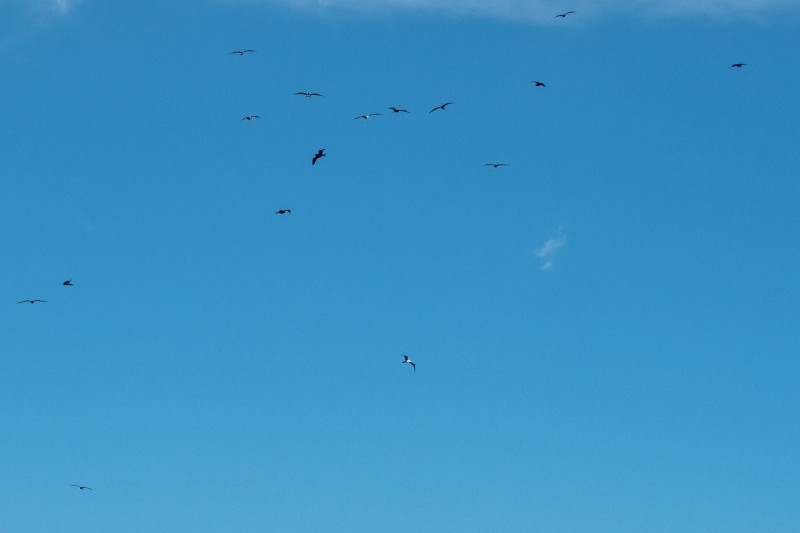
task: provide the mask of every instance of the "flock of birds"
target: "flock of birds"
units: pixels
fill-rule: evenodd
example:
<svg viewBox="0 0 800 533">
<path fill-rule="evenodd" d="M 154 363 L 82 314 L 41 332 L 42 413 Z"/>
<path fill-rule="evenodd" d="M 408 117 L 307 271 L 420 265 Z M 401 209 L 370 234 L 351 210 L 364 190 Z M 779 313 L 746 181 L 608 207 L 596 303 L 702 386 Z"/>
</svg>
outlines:
<svg viewBox="0 0 800 533">
<path fill-rule="evenodd" d="M 314 165 L 322 158 L 327 156 L 324 148 L 317 150 L 310 161 Z M 298 91 L 294 95 L 310 98 L 323 97 L 324 95 L 316 92 Z M 456 102 L 446 102 L 430 109 L 429 114 L 440 110 L 444 111 Z M 400 364 L 407 364 L 411 366 L 414 373 L 416 372 L 416 364 L 408 355 L 402 354 L 403 360 Z M 229 55 L 243 56 L 257 51 L 253 49 L 232 50 Z M 376 112 L 357 116 L 352 120 L 361 120 L 366 121 L 373 117 L 382 115 L 382 113 Z M 32 304 L 49 302 L 48 300 L 38 299 L 25 299 L 17 302 L 17 304 L 27 303 Z M 497 168 L 510 166 L 502 162 L 494 162 L 492 163 L 484 163 L 483 166 Z M 411 113 L 406 109 L 391 106 L 387 108 L 393 113 Z M 547 84 L 538 80 L 530 80 L 535 88 L 545 88 Z M 89 486 L 78 484 L 71 485 L 81 491 L 94 490 Z M 252 121 L 262 118 L 258 115 L 248 115 L 241 118 L 245 121 Z M 577 11 L 567 11 L 556 15 L 553 18 L 565 18 Z M 275 212 L 276 215 L 284 215 L 292 213 L 291 209 L 280 209 Z M 748 64 L 745 63 L 733 63 L 730 68 L 742 68 Z M 71 279 L 62 282 L 62 286 L 74 286 Z"/>
</svg>

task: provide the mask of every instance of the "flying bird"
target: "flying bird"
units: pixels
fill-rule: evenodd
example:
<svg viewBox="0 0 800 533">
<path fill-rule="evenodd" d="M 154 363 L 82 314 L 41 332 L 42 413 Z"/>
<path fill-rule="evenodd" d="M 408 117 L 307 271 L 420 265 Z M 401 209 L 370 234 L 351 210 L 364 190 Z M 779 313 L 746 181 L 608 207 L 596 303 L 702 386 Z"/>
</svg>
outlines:
<svg viewBox="0 0 800 533">
<path fill-rule="evenodd" d="M 291 214 L 291 210 L 289 209 L 281 209 L 277 211 L 274 213 L 280 215 L 287 214 Z"/>
<path fill-rule="evenodd" d="M 509 166 L 508 164 L 502 163 L 487 163 L 482 166 L 490 166 L 494 168 L 497 168 L 503 166 Z"/>
<path fill-rule="evenodd" d="M 431 113 L 439 109 L 444 110 L 445 110 L 446 106 L 453 104 L 455 102 L 449 102 L 444 104 L 443 104 L 432 109 L 432 110 L 428 112 Z"/>
<path fill-rule="evenodd" d="M 388 109 L 392 110 L 394 113 L 398 113 L 402 112 L 406 113 L 410 113 L 408 110 L 396 108 L 397 107 L 389 107 Z"/>
<path fill-rule="evenodd" d="M 74 484 L 73 484 L 69 486 L 76 487 L 81 491 L 86 490 L 93 490 L 91 487 Z"/>
<path fill-rule="evenodd" d="M 63 281 L 62 285 L 67 286 L 74 286 L 71 279 L 70 279 Z"/>
<path fill-rule="evenodd" d="M 256 119 L 260 119 L 261 117 L 257 115 L 250 115 L 242 118 L 241 120 L 245 120 L 250 121 Z"/>
<path fill-rule="evenodd" d="M 558 14 L 553 18 L 560 18 L 558 17 L 565 18 L 570 14 L 575 13 L 575 11 L 568 11 L 560 14 Z"/>
<path fill-rule="evenodd" d="M 371 113 L 369 114 L 361 115 L 354 118 L 353 120 L 364 119 L 362 120 L 367 120 L 371 117 L 374 116 L 381 115 L 381 113 Z"/>
<path fill-rule="evenodd" d="M 28 303 L 33 304 L 39 302 L 47 302 L 47 301 L 39 299 L 27 299 L 25 300 L 24 300 L 17 302 L 17 304 L 22 303 Z"/>
<path fill-rule="evenodd" d="M 731 65 L 732 69 L 733 67 L 737 68 L 741 68 L 747 64 L 744 63 L 735 63 Z"/>
<path fill-rule="evenodd" d="M 312 92 L 296 92 L 295 95 L 301 95 L 307 98 L 310 98 L 316 96 L 325 96 L 323 95 L 318 93 Z"/>
<path fill-rule="evenodd" d="M 535 84 L 535 87 L 546 87 L 546 85 L 542 82 L 534 80 L 531 80 L 531 82 Z"/>
<path fill-rule="evenodd" d="M 403 364 L 409 364 L 413 367 L 414 373 L 416 369 L 415 363 L 406 355 L 403 355 L 404 359 L 405 360 L 400 363 Z"/>
<path fill-rule="evenodd" d="M 247 53 L 255 52 L 256 51 L 251 49 L 247 49 L 245 50 L 239 50 L 230 52 L 230 54 L 228 55 L 237 54 L 241 56 L 242 56 Z"/>
<path fill-rule="evenodd" d="M 312 161 L 312 165 L 314 165 L 319 158 L 324 157 L 328 154 L 324 154 L 325 149 L 319 149 L 315 155 L 313 157 Z"/>
</svg>

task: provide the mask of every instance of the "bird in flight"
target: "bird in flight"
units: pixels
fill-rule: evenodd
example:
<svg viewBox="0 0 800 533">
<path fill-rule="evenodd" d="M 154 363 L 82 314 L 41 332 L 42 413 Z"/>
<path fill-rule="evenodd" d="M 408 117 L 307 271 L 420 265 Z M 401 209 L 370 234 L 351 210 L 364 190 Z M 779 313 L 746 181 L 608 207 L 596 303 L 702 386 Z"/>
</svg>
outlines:
<svg viewBox="0 0 800 533">
<path fill-rule="evenodd" d="M 409 356 L 403 354 L 404 359 L 405 360 L 400 363 L 403 364 L 409 364 L 413 367 L 414 373 L 416 369 L 415 363 L 408 357 Z"/>
<path fill-rule="evenodd" d="M 354 118 L 353 120 L 363 119 L 364 120 L 368 120 L 370 117 L 375 116 L 381 115 L 381 113 L 371 113 L 369 114 L 361 115 Z"/>
<path fill-rule="evenodd" d="M 39 299 L 27 299 L 25 300 L 24 300 L 17 302 L 17 304 L 22 303 L 28 303 L 33 304 L 39 302 L 47 302 L 47 301 Z"/>
<path fill-rule="evenodd" d="M 439 109 L 444 110 L 445 110 L 446 106 L 453 104 L 455 102 L 449 102 L 444 104 L 443 104 L 432 109 L 432 110 L 428 112 L 431 113 Z"/>
<path fill-rule="evenodd" d="M 408 110 L 396 108 L 397 107 L 389 107 L 388 109 L 392 110 L 394 113 L 398 113 L 402 112 L 406 113 L 410 113 Z"/>
<path fill-rule="evenodd" d="M 242 118 L 241 120 L 245 120 L 250 121 L 256 119 L 260 119 L 261 117 L 257 115 L 250 115 Z"/>
<path fill-rule="evenodd" d="M 91 487 L 75 484 L 70 485 L 73 487 L 77 487 L 78 489 L 82 491 L 85 490 L 93 490 Z"/>
<path fill-rule="evenodd" d="M 530 81 L 536 85 L 533 86 L 538 87 L 546 87 L 546 85 L 542 82 L 534 80 L 532 80 Z"/>
<path fill-rule="evenodd" d="M 296 92 L 295 95 L 301 95 L 307 98 L 310 98 L 316 96 L 325 96 L 323 95 L 318 93 L 312 92 Z"/>
<path fill-rule="evenodd" d="M 280 215 L 287 214 L 291 214 L 291 210 L 289 209 L 281 209 L 277 211 L 274 213 Z"/>
<path fill-rule="evenodd" d="M 502 163 L 487 163 L 482 166 L 490 166 L 494 168 L 497 168 L 503 166 L 509 166 L 508 164 Z"/>
<path fill-rule="evenodd" d="M 735 63 L 731 65 L 732 69 L 733 67 L 737 68 L 741 68 L 747 64 L 744 63 Z"/>
<path fill-rule="evenodd" d="M 561 13 L 556 15 L 554 18 L 560 18 L 558 17 L 565 18 L 570 14 L 575 13 L 575 11 L 566 11 L 568 12 Z"/>
<path fill-rule="evenodd" d="M 312 165 L 314 165 L 319 158 L 324 157 L 328 154 L 324 154 L 325 149 L 319 149 L 315 155 L 313 157 L 312 161 Z"/>
<path fill-rule="evenodd" d="M 63 281 L 62 285 L 67 286 L 74 286 L 71 279 L 70 279 Z"/>
<path fill-rule="evenodd" d="M 237 54 L 241 56 L 242 56 L 247 53 L 251 53 L 256 51 L 251 49 L 247 49 L 245 50 L 239 50 L 230 52 L 230 54 L 228 55 Z"/>
</svg>

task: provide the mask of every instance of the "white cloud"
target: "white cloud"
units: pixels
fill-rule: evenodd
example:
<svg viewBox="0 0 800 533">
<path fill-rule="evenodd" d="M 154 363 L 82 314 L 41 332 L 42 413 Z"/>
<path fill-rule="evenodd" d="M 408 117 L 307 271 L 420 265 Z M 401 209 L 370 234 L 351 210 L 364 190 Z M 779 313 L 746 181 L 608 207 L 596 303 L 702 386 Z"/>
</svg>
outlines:
<svg viewBox="0 0 800 533">
<path fill-rule="evenodd" d="M 549 238 L 544 244 L 544 245 L 537 250 L 537 255 L 542 261 L 541 270 L 546 271 L 552 269 L 554 265 L 554 261 L 558 251 L 562 247 L 563 247 L 566 241 L 566 237 L 559 232 L 556 236 Z"/>
<path fill-rule="evenodd" d="M 77 0 L 54 0 L 53 3 L 57 11 L 63 15 L 67 15 L 74 7 L 77 3 Z"/>
<path fill-rule="evenodd" d="M 632 12 L 647 16 L 683 16 L 704 15 L 722 18 L 763 18 L 770 15 L 783 16 L 787 10 L 800 13 L 800 2 L 796 0 L 565 0 L 555 3 L 551 0 L 249 0 L 253 3 L 275 3 L 295 7 L 320 11 L 340 10 L 345 11 L 384 12 L 388 10 L 407 11 L 433 11 L 472 16 L 481 16 L 539 23 L 564 23 L 564 19 L 552 18 L 562 10 L 575 10 L 574 18 L 585 19 L 622 12 Z"/>
<path fill-rule="evenodd" d="M 7 8 L 16 11 L 25 16 L 36 19 L 48 18 L 54 16 L 65 16 L 71 13 L 74 9 L 83 0 L 0 0 L 0 9 Z"/>
</svg>

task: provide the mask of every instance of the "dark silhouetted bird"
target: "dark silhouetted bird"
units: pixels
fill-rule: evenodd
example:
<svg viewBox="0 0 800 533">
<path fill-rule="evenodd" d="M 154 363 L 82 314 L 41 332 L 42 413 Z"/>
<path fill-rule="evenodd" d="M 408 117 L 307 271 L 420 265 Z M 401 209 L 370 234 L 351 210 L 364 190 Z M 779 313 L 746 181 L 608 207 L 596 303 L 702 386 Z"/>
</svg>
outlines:
<svg viewBox="0 0 800 533">
<path fill-rule="evenodd" d="M 281 209 L 277 211 L 274 213 L 280 215 L 287 214 L 291 214 L 291 210 L 289 209 Z"/>
<path fill-rule="evenodd" d="M 67 286 L 74 286 L 71 279 L 68 279 L 62 283 L 62 285 Z"/>
<path fill-rule="evenodd" d="M 490 166 L 494 168 L 497 168 L 503 166 L 509 166 L 508 164 L 502 163 L 487 163 L 482 166 Z"/>
<path fill-rule="evenodd" d="M 318 159 L 326 156 L 325 152 L 324 154 L 325 149 L 319 149 L 312 159 L 312 165 L 314 165 Z"/>
<path fill-rule="evenodd" d="M 413 369 L 415 373 L 416 367 L 416 366 L 414 362 L 406 355 L 403 355 L 404 359 L 405 360 L 400 363 L 403 364 L 410 364 L 413 368 Z"/>
<path fill-rule="evenodd" d="M 568 12 L 561 13 L 556 15 L 554 18 L 560 18 L 558 17 L 565 18 L 570 14 L 575 13 L 575 11 L 566 11 Z"/>
<path fill-rule="evenodd" d="M 230 54 L 228 55 L 237 54 L 241 56 L 242 56 L 247 53 L 251 53 L 256 51 L 251 49 L 245 49 L 247 50 L 234 51 L 230 52 Z"/>
<path fill-rule="evenodd" d="M 77 487 L 78 489 L 82 491 L 85 490 L 94 490 L 90 487 L 81 485 L 74 484 L 70 485 L 73 487 Z"/>
<path fill-rule="evenodd" d="M 242 118 L 241 120 L 245 120 L 250 121 L 256 119 L 260 119 L 261 117 L 257 115 L 250 115 Z"/>
<path fill-rule="evenodd" d="M 39 299 L 27 299 L 25 300 L 24 300 L 17 302 L 17 304 L 22 303 L 28 303 L 33 304 L 39 302 L 47 302 L 47 301 Z"/>
<path fill-rule="evenodd" d="M 731 65 L 732 69 L 733 67 L 737 68 L 741 68 L 747 64 L 741 63 L 735 63 Z"/>
<path fill-rule="evenodd" d="M 323 95 L 318 93 L 312 92 L 296 92 L 295 95 L 301 95 L 307 98 L 310 98 L 316 96 L 325 96 Z"/>
<path fill-rule="evenodd" d="M 392 110 L 394 113 L 398 113 L 402 112 L 406 113 L 410 113 L 408 110 L 396 108 L 397 107 L 389 107 L 388 109 Z"/>
<path fill-rule="evenodd" d="M 431 113 L 437 110 L 442 109 L 440 110 L 445 110 L 446 106 L 453 104 L 455 102 L 449 102 L 444 104 L 443 104 L 432 109 L 432 110 L 428 112 Z"/>
<path fill-rule="evenodd" d="M 535 84 L 535 87 L 546 87 L 546 85 L 542 82 L 534 80 L 530 81 Z"/>
<path fill-rule="evenodd" d="M 364 120 L 368 120 L 370 117 L 375 116 L 381 115 L 381 113 L 371 113 L 369 114 L 361 115 L 354 118 L 354 120 L 362 119 Z"/>
</svg>

